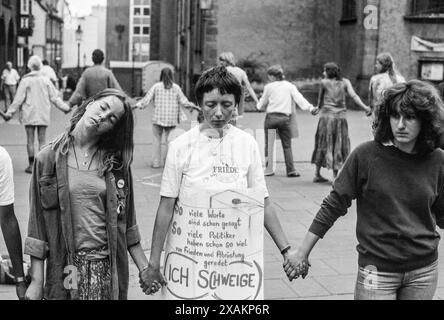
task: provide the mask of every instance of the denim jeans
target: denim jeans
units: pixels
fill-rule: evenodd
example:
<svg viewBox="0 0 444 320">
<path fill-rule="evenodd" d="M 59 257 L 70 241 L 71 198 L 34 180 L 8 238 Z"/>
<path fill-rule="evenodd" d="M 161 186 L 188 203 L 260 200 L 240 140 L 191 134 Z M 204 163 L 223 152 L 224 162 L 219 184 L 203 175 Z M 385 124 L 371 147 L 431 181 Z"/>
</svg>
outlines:
<svg viewBox="0 0 444 320">
<path fill-rule="evenodd" d="M 163 162 L 161 150 L 161 145 L 163 131 L 165 133 L 166 149 L 167 152 L 168 144 L 168 137 L 170 133 L 175 127 L 176 126 L 166 127 L 160 125 L 154 124 L 153 125 L 153 136 L 154 138 L 153 142 L 154 148 L 153 157 L 152 162 L 153 160 L 153 165 L 158 166 L 160 166 Z M 167 153 L 166 151 L 165 154 Z"/>
<path fill-rule="evenodd" d="M 438 280 L 438 261 L 435 262 L 425 267 L 407 272 L 398 273 L 377 271 L 374 267 L 359 268 L 355 290 L 355 300 L 431 300 L 435 293 Z"/>
<path fill-rule="evenodd" d="M 275 129 L 281 140 L 285 161 L 287 174 L 295 172 L 295 169 L 293 159 L 292 148 L 291 144 L 292 136 L 290 121 L 290 117 L 284 114 L 278 113 L 268 113 L 266 116 L 264 125 L 265 135 L 265 157 L 268 157 L 268 129 Z"/>
</svg>

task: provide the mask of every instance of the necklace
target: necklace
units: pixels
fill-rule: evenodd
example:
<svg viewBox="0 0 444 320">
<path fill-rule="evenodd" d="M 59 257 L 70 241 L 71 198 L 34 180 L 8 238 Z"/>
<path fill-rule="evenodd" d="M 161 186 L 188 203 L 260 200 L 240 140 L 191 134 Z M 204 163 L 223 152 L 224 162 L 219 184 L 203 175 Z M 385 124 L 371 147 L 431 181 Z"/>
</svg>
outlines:
<svg viewBox="0 0 444 320">
<path fill-rule="evenodd" d="M 218 147 L 220 147 L 225 137 L 224 135 L 220 140 L 218 144 L 212 149 L 211 153 L 214 157 L 215 156 L 219 153 L 217 151 Z M 210 141 L 212 141 L 211 138 L 210 139 L 209 137 Z"/>
<path fill-rule="evenodd" d="M 96 149 L 92 155 L 91 159 L 89 161 L 89 166 L 88 163 L 89 154 L 88 151 L 85 151 L 84 154 L 84 160 L 82 163 L 83 167 L 87 166 L 88 165 L 88 167 L 87 169 L 89 170 L 91 166 L 93 160 L 98 150 L 98 148 L 96 148 Z M 76 148 L 74 144 L 72 144 L 75 158 L 77 166 L 77 169 L 79 169 L 79 165 L 76 150 Z"/>
</svg>

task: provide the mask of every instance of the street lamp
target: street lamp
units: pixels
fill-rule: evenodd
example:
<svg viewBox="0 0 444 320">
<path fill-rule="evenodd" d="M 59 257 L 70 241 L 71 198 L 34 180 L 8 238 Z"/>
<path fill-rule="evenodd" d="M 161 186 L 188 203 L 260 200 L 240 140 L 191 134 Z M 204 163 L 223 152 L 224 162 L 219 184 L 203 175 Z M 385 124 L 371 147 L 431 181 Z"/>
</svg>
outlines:
<svg viewBox="0 0 444 320">
<path fill-rule="evenodd" d="M 77 72 L 78 80 L 80 77 L 80 44 L 82 40 L 83 32 L 80 25 L 78 25 L 78 27 L 75 32 L 75 38 L 77 43 L 78 55 L 77 68 Z"/>
<path fill-rule="evenodd" d="M 206 58 L 206 52 L 205 48 L 206 44 L 207 22 L 211 16 L 211 11 L 213 7 L 213 0 L 200 0 L 199 2 L 199 6 L 201 11 L 202 17 L 201 39 L 200 43 L 201 47 L 202 48 L 200 48 L 202 61 L 201 62 L 201 68 L 203 69 L 205 68 Z"/>
<path fill-rule="evenodd" d="M 134 98 L 135 94 L 135 63 L 136 49 L 135 45 L 134 43 L 131 51 L 132 53 L 132 95 Z"/>
</svg>

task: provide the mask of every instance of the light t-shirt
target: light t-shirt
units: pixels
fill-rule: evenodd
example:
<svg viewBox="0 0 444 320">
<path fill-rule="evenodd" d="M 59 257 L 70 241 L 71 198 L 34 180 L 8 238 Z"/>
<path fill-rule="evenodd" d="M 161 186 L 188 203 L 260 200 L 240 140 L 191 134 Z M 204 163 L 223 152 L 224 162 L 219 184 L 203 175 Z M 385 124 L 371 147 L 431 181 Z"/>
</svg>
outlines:
<svg viewBox="0 0 444 320">
<path fill-rule="evenodd" d="M 44 65 L 43 67 L 42 65 L 41 71 L 40 69 L 41 74 L 45 76 L 49 79 L 54 82 L 57 82 L 57 76 L 54 70 L 48 65 Z"/>
<path fill-rule="evenodd" d="M 20 79 L 20 77 L 18 73 L 15 69 L 7 70 L 9 69 L 4 69 L 1 77 L 4 82 L 5 85 L 17 85 L 17 84 Z"/>
<path fill-rule="evenodd" d="M 214 190 L 239 189 L 252 188 L 264 191 L 264 197 L 268 197 L 268 192 L 265 181 L 258 145 L 253 136 L 231 125 L 223 138 L 211 138 L 200 131 L 198 125 L 170 143 L 162 179 L 160 192 L 160 196 L 175 198 L 179 197 L 181 184 L 187 188 Z"/>
<path fill-rule="evenodd" d="M 234 75 L 241 85 L 243 85 L 245 84 L 248 77 L 245 71 L 238 67 L 234 66 L 227 66 L 226 68 L 230 73 Z"/>
<path fill-rule="evenodd" d="M 2 147 L 0 147 L 0 206 L 6 206 L 10 205 L 14 203 L 14 191 L 13 172 L 13 168 L 11 159 L 7 151 Z"/>
<path fill-rule="evenodd" d="M 267 108 L 266 111 L 268 113 L 280 113 L 288 115 L 292 114 L 292 102 L 294 102 L 303 110 L 307 110 L 312 111 L 314 108 L 311 103 L 308 102 L 298 90 L 295 85 L 285 80 L 275 81 L 268 84 L 264 87 L 264 91 L 262 96 L 257 106 L 258 109 Z"/>
</svg>

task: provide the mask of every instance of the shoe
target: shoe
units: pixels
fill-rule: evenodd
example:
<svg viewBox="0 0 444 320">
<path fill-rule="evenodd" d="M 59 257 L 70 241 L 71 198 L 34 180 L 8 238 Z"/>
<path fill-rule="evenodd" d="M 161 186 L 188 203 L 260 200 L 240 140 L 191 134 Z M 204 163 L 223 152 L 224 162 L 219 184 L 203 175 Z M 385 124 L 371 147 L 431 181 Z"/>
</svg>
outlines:
<svg viewBox="0 0 444 320">
<path fill-rule="evenodd" d="M 324 183 L 329 182 L 329 180 L 321 176 L 315 176 L 313 179 L 313 183 Z"/>
<path fill-rule="evenodd" d="M 29 165 L 25 170 L 26 173 L 32 174 L 32 167 Z"/>
<path fill-rule="evenodd" d="M 264 176 L 273 176 L 276 174 L 273 172 L 264 172 Z"/>
<path fill-rule="evenodd" d="M 301 176 L 300 173 L 299 173 L 295 171 L 293 172 L 291 172 L 287 174 L 287 177 L 293 178 L 294 177 L 299 177 Z"/>
</svg>

